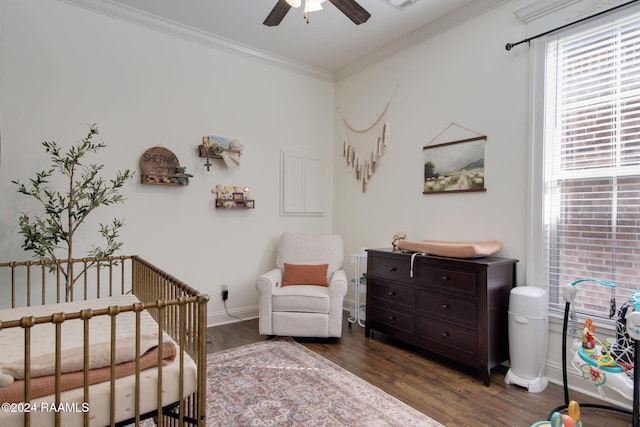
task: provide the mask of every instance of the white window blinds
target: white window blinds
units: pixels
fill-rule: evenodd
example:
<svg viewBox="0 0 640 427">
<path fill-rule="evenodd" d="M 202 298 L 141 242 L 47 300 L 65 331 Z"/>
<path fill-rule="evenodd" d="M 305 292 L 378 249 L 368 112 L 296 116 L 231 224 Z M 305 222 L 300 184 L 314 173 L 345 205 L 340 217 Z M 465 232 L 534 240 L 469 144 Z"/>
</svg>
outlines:
<svg viewBox="0 0 640 427">
<path fill-rule="evenodd" d="M 630 299 L 629 289 L 640 289 L 640 13 L 634 13 L 548 41 L 545 98 L 545 204 L 544 215 L 545 259 L 551 307 L 563 308 L 562 286 L 579 279 L 592 278 L 607 280 L 617 284 L 616 294 L 619 301 Z M 577 310 L 592 316 L 609 316 L 611 289 L 595 284 L 581 284 Z"/>
</svg>

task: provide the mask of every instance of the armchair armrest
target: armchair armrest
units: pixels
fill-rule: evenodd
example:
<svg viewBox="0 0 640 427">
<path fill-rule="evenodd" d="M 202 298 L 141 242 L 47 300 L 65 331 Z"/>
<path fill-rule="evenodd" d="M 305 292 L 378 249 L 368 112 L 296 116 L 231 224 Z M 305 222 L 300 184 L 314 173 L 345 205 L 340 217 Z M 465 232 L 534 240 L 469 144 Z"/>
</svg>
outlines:
<svg viewBox="0 0 640 427">
<path fill-rule="evenodd" d="M 331 278 L 329 286 L 329 293 L 331 298 L 335 298 L 337 297 L 342 299 L 346 294 L 348 289 L 346 270 L 342 269 L 339 269 L 334 272 Z"/>
<path fill-rule="evenodd" d="M 256 288 L 261 296 L 270 296 L 275 288 L 280 287 L 283 279 L 283 273 L 279 268 L 275 268 L 270 271 L 264 274 L 259 277 L 256 283 Z"/>
<path fill-rule="evenodd" d="M 338 269 L 333 274 L 329 286 L 329 294 L 330 302 L 328 332 L 329 336 L 340 337 L 342 333 L 342 325 L 343 301 L 348 289 L 348 284 L 346 272 L 344 269 Z"/>
<path fill-rule="evenodd" d="M 256 282 L 255 286 L 259 294 L 259 333 L 262 335 L 272 335 L 272 322 L 271 318 L 272 314 L 272 296 L 273 290 L 281 285 L 283 277 L 283 273 L 279 268 L 275 268 L 270 271 L 260 276 Z"/>
</svg>

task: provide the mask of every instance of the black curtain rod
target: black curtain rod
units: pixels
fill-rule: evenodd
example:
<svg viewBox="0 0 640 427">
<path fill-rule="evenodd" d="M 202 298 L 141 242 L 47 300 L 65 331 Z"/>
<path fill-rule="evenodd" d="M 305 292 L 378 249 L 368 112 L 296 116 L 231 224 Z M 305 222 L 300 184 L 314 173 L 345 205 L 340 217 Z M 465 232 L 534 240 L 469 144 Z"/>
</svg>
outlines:
<svg viewBox="0 0 640 427">
<path fill-rule="evenodd" d="M 585 21 L 610 12 L 615 10 L 629 5 L 638 1 L 637 0 L 630 1 L 595 14 L 578 20 L 539 34 L 522 40 L 518 42 L 514 43 L 506 43 L 505 48 L 508 52 L 514 47 L 518 45 L 549 34 L 568 27 Z"/>
</svg>

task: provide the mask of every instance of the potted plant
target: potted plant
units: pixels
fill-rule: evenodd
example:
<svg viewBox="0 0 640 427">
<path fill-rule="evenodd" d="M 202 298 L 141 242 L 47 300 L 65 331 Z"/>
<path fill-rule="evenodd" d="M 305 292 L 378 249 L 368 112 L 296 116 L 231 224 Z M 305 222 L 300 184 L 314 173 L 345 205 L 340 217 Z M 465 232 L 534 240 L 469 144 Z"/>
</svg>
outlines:
<svg viewBox="0 0 640 427">
<path fill-rule="evenodd" d="M 72 264 L 74 245 L 74 235 L 89 215 L 98 207 L 121 203 L 125 200 L 119 191 L 126 181 L 135 174 L 128 169 L 116 172 L 116 177 L 107 181 L 99 176 L 104 165 L 86 164 L 85 159 L 88 154 L 95 153 L 107 146 L 102 142 L 95 142 L 94 138 L 99 132 L 96 124 L 92 124 L 85 138 L 78 142 L 65 152 L 53 141 L 42 143 L 51 160 L 51 168 L 40 171 L 26 185 L 17 180 L 11 182 L 18 186 L 18 192 L 34 198 L 42 206 L 42 213 L 38 216 L 29 212 L 22 212 L 19 219 L 19 230 L 25 239 L 22 247 L 26 250 L 32 250 L 37 259 L 52 261 L 51 270 L 57 269 L 65 280 L 65 300 L 69 302 L 74 282 L 80 275 L 73 276 Z M 83 270 L 93 265 L 101 259 L 112 255 L 123 245 L 118 239 L 123 222 L 114 218 L 110 224 L 100 224 L 99 232 L 106 244 L 103 248 L 95 247 L 86 254 L 93 259 Z M 62 181 L 64 185 L 53 187 L 51 180 L 58 184 Z M 55 174 L 63 178 L 51 179 Z"/>
</svg>

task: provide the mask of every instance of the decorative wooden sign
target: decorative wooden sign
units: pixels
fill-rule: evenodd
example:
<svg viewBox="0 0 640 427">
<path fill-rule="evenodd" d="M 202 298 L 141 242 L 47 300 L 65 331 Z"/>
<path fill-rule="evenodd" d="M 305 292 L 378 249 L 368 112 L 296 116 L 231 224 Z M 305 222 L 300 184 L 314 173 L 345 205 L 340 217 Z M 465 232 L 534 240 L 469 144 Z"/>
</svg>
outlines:
<svg viewBox="0 0 640 427">
<path fill-rule="evenodd" d="M 140 166 L 142 170 L 141 181 L 144 184 L 184 185 L 188 185 L 188 180 L 192 175 L 184 173 L 184 168 L 180 167 L 179 161 L 175 154 L 166 148 L 162 147 L 153 147 L 144 152 L 140 160 Z"/>
</svg>

